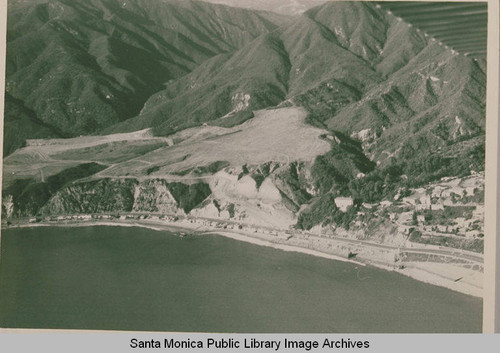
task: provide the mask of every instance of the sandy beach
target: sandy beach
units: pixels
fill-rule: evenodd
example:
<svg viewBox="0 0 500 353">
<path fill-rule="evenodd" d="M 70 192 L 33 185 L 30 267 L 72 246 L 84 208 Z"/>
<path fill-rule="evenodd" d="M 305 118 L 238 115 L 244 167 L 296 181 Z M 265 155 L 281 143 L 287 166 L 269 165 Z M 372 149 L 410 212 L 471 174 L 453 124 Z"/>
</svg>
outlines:
<svg viewBox="0 0 500 353">
<path fill-rule="evenodd" d="M 323 243 L 305 243 L 298 240 L 282 238 L 275 235 L 251 232 L 243 230 L 225 229 L 218 229 L 184 219 L 176 222 L 168 222 L 161 220 L 136 220 L 74 221 L 54 223 L 25 223 L 9 227 L 11 228 L 24 227 L 78 227 L 101 226 L 140 227 L 162 232 L 162 231 L 199 236 L 208 235 L 217 235 L 257 245 L 270 247 L 284 251 L 297 252 L 338 261 L 349 262 L 358 266 L 374 266 L 378 268 L 399 273 L 425 283 L 443 287 L 465 294 L 481 298 L 483 290 L 483 272 L 477 271 L 448 263 L 426 262 L 405 262 L 404 267 L 396 266 L 392 260 L 390 252 L 377 253 L 368 243 L 357 244 L 357 249 L 363 249 L 362 256 L 357 256 L 353 259 L 331 252 L 337 250 L 331 245 L 336 242 L 331 239 L 325 238 Z"/>
</svg>

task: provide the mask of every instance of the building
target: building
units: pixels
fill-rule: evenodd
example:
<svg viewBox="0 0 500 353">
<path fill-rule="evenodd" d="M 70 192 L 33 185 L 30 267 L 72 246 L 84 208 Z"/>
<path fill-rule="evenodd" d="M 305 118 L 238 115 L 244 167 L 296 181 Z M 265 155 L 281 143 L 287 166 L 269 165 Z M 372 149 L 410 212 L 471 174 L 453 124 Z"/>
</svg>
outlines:
<svg viewBox="0 0 500 353">
<path fill-rule="evenodd" d="M 469 187 L 467 187 L 465 188 L 467 196 L 474 196 L 475 192 L 477 188 L 473 186 Z"/>
<path fill-rule="evenodd" d="M 409 211 L 411 212 L 404 212 L 400 214 L 398 218 L 400 222 L 400 223 L 405 224 L 411 224 L 413 219 L 413 212 Z"/>
<path fill-rule="evenodd" d="M 91 220 L 92 216 L 90 215 L 80 215 L 76 217 L 78 218 L 76 219 L 81 220 Z"/>
<path fill-rule="evenodd" d="M 427 195 L 421 195 L 419 201 L 420 199 L 420 203 L 425 206 L 430 206 L 431 204 L 431 196 L 426 194 Z"/>
<path fill-rule="evenodd" d="M 475 210 L 473 212 L 473 216 L 479 218 L 483 218 L 484 216 L 484 206 L 482 205 L 477 205 Z"/>
<path fill-rule="evenodd" d="M 347 212 L 347 209 L 351 206 L 353 206 L 353 199 L 350 197 L 338 197 L 334 199 L 336 206 L 343 212 Z"/>
</svg>

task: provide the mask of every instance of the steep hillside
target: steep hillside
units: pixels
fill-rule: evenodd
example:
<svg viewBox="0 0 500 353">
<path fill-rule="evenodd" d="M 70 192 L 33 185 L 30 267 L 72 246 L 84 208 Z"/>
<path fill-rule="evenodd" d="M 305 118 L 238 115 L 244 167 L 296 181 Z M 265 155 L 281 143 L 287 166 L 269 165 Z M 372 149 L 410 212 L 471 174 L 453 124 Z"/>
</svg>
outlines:
<svg viewBox="0 0 500 353">
<path fill-rule="evenodd" d="M 167 81 L 181 77 L 209 58 L 219 54 L 236 50 L 260 35 L 275 29 L 285 19 L 277 15 L 256 12 L 193 1 L 100 0 L 90 1 L 49 0 L 36 4 L 22 2 L 10 4 L 8 16 L 8 39 L 6 89 L 11 96 L 20 100 L 36 114 L 37 119 L 69 135 L 76 135 L 96 133 L 103 128 L 136 115 L 150 95 L 161 89 Z"/>
<path fill-rule="evenodd" d="M 475 138 L 484 134 L 485 75 L 482 63 L 446 48 L 420 31 L 376 5 L 362 2 L 330 2 L 308 11 L 291 23 L 287 24 L 270 34 L 263 35 L 236 52 L 218 56 L 205 62 L 190 74 L 168 84 L 166 89 L 157 93 L 148 100 L 138 117 L 112 127 L 108 132 L 131 131 L 153 126 L 157 134 L 167 135 L 184 128 L 204 124 L 227 126 L 236 125 L 252 117 L 252 111 L 281 103 L 303 106 L 310 112 L 309 121 L 360 140 L 366 153 L 373 159 L 382 163 L 390 157 L 396 157 L 401 150 L 418 149 L 420 154 L 434 153 L 438 147 L 443 158 L 465 157 L 481 143 Z M 409 154 L 400 157 L 409 163 Z"/>
<path fill-rule="evenodd" d="M 166 89 L 152 96 L 145 105 L 138 117 L 112 127 L 106 132 L 130 131 L 153 126 L 158 134 L 167 135 L 182 128 L 200 125 L 206 122 L 212 125 L 227 126 L 238 124 L 251 117 L 251 111 L 279 104 L 287 99 L 308 91 L 330 80 L 329 85 L 343 96 L 337 100 L 350 102 L 358 100 L 361 93 L 381 80 L 380 75 L 364 60 L 351 51 L 340 45 L 333 32 L 320 23 L 302 15 L 291 24 L 284 25 L 272 33 L 262 35 L 235 53 L 217 56 L 201 65 L 189 75 L 178 79 L 168 84 Z"/>
<path fill-rule="evenodd" d="M 369 92 L 362 100 L 350 106 L 346 107 L 337 114 L 325 121 L 327 125 L 356 136 L 365 142 L 366 150 L 378 159 L 383 159 L 415 141 L 423 139 L 427 140 L 427 146 L 412 146 L 416 150 L 420 148 L 436 151 L 449 146 L 484 134 L 485 120 L 485 94 L 486 76 L 476 61 L 459 55 L 452 55 L 435 44 L 427 48 L 414 58 L 410 64 L 391 76 L 390 79 Z M 387 150 L 386 156 L 381 155 Z M 408 138 L 401 138 L 404 134 Z"/>
<path fill-rule="evenodd" d="M 379 75 L 361 58 L 355 53 L 343 47 L 333 32 L 322 24 L 305 16 L 303 16 L 291 25 L 282 30 L 281 37 L 292 64 L 290 75 L 289 92 L 289 99 L 332 80 L 333 85 L 340 85 L 348 88 L 348 91 L 361 92 L 380 81 Z M 344 90 L 334 91 L 342 94 Z"/>
<path fill-rule="evenodd" d="M 92 175 L 104 168 L 96 163 L 83 163 L 75 167 L 69 168 L 57 174 L 48 177 L 46 181 L 39 182 L 32 179 L 26 179 L 18 180 L 3 191 L 12 204 L 11 212 L 15 212 L 15 216 L 25 216 L 38 215 L 40 210 L 59 189 L 67 184 L 79 179 Z M 4 208 L 2 212 L 7 212 Z"/>
<path fill-rule="evenodd" d="M 367 173 L 375 167 L 362 153 L 360 146 L 345 136 L 330 133 L 326 130 L 308 125 L 305 121 L 307 113 L 303 108 L 291 107 L 256 111 L 253 119 L 232 128 L 204 126 L 183 130 L 167 138 L 152 137 L 148 130 L 136 133 L 66 139 L 30 140 L 28 146 L 18 150 L 5 159 L 4 212 L 9 208 L 13 214 L 27 216 L 111 212 L 165 212 L 237 219 L 245 223 L 287 228 L 296 222 L 296 214 L 303 205 L 324 194 L 340 195 L 346 191 L 346 183 L 361 173 Z M 69 180 L 65 175 L 76 176 L 75 171 L 83 174 Z"/>
<path fill-rule="evenodd" d="M 362 143 L 364 153 L 380 165 L 379 170 L 390 167 L 409 179 L 410 185 L 418 185 L 446 175 L 464 175 L 484 168 L 484 152 L 485 97 L 486 77 L 484 67 L 484 61 L 465 56 L 445 46 L 403 20 L 370 3 L 328 3 L 320 7 L 309 10 L 305 15 L 322 24 L 333 32 L 338 43 L 344 48 L 364 59 L 380 77 L 379 82 L 363 91 L 335 87 L 333 83 L 322 84 L 310 91 L 293 98 L 294 102 L 304 106 L 311 112 L 311 119 L 322 122 L 332 129 L 358 140 Z M 383 181 L 385 173 L 381 172 Z"/>
<path fill-rule="evenodd" d="M 42 138 L 61 137 L 64 135 L 61 132 L 39 120 L 34 112 L 25 106 L 23 102 L 14 98 L 8 93 L 5 96 L 4 126 L 3 153 L 4 157 L 15 151 L 15 150 L 24 147 L 26 138 Z"/>
<path fill-rule="evenodd" d="M 188 75 L 166 85 L 166 89 L 155 94 L 149 99 L 138 117 L 113 127 L 111 131 L 135 130 L 153 126 L 158 134 L 167 135 L 187 127 L 198 126 L 205 122 L 216 120 L 215 125 L 229 126 L 240 123 L 251 116 L 252 111 L 264 107 L 275 106 L 284 100 L 287 94 L 288 76 L 290 66 L 287 55 L 280 40 L 270 33 L 258 38 L 232 55 L 220 55 L 204 63 Z"/>
<path fill-rule="evenodd" d="M 13 137 L 7 141 L 8 153 L 21 146 L 25 137 L 63 137 L 76 134 L 101 134 L 70 139 L 29 140 L 26 147 L 15 150 L 4 162 L 4 190 L 30 182 L 45 190 L 46 178 L 56 176 L 68 169 L 95 162 L 93 172 L 50 192 L 37 207 L 20 211 L 24 214 L 74 212 L 167 212 L 286 228 L 293 226 L 306 229 L 333 224 L 348 229 L 366 203 L 396 202 L 413 190 L 446 177 L 464 177 L 484 170 L 485 98 L 485 62 L 454 51 L 374 2 L 332 2 L 310 9 L 292 20 L 276 15 L 192 1 L 94 0 L 90 2 L 54 0 L 34 6 L 15 5 L 10 14 L 7 86 L 9 114 L 6 125 Z M 120 206 L 107 208 L 98 208 L 104 194 Z M 23 135 L 15 136 L 13 130 L 25 122 L 27 127 Z M 19 194 L 11 194 L 10 202 L 20 206 Z M 95 205 L 78 211 L 79 202 Z"/>
<path fill-rule="evenodd" d="M 377 68 L 382 74 L 387 75 L 395 71 L 407 62 L 427 44 L 423 34 L 419 33 L 403 21 L 371 3 L 365 2 L 356 2 L 344 3 L 330 2 L 323 5 L 309 10 L 304 14 L 330 29 L 341 46 L 356 54 Z"/>
</svg>

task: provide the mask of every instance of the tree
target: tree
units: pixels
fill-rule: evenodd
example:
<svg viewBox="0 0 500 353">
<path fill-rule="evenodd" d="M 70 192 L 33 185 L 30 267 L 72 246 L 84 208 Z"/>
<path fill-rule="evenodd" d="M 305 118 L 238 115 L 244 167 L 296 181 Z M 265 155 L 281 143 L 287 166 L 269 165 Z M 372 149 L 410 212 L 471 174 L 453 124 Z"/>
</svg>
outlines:
<svg viewBox="0 0 500 353">
<path fill-rule="evenodd" d="M 430 222 L 433 219 L 432 212 L 430 209 L 426 209 L 424 212 L 424 217 L 426 222 Z"/>
<path fill-rule="evenodd" d="M 418 219 L 417 214 L 414 210 L 412 217 L 412 225 L 413 225 L 417 226 L 418 224 Z"/>
</svg>

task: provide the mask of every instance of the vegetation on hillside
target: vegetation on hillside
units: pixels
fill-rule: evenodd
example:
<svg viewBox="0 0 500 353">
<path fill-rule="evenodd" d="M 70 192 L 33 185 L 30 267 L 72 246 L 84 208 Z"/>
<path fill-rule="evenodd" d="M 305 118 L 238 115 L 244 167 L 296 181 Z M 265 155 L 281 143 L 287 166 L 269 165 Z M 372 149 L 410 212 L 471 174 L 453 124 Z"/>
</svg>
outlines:
<svg viewBox="0 0 500 353">
<path fill-rule="evenodd" d="M 307 208 L 300 213 L 296 226 L 298 228 L 308 230 L 317 225 L 326 226 L 330 224 L 344 228 L 348 230 L 352 221 L 354 220 L 357 214 L 359 205 L 354 205 L 348 208 L 347 212 L 342 211 L 335 205 L 335 195 L 328 193 L 323 195 L 316 200 Z"/>
<path fill-rule="evenodd" d="M 5 99 L 4 122 L 3 156 L 5 157 L 16 150 L 25 146 L 27 139 L 64 137 L 65 135 L 53 127 L 39 120 L 31 109 L 27 108 L 22 101 L 13 97 L 9 93 L 5 93 Z"/>
<path fill-rule="evenodd" d="M 170 183 L 166 186 L 174 198 L 177 202 L 179 208 L 183 209 L 187 213 L 197 206 L 211 194 L 210 188 L 207 184 L 203 183 L 199 183 L 188 185 L 181 183 Z"/>
<path fill-rule="evenodd" d="M 9 12 L 4 153 L 8 154 L 23 146 L 27 138 L 43 138 L 134 131 L 151 127 L 155 135 L 168 136 L 190 127 L 198 127 L 202 142 L 190 150 L 189 139 L 169 139 L 148 143 L 124 141 L 68 151 L 52 156 L 66 161 L 105 155 L 104 163 L 117 163 L 108 170 L 112 177 L 172 175 L 187 179 L 214 174 L 224 168 L 243 167 L 238 179 L 250 174 L 259 189 L 266 178 L 272 178 L 288 209 L 299 213 L 297 226 L 306 230 L 318 224 L 334 224 L 348 229 L 361 203 L 374 203 L 406 196 L 409 190 L 448 176 L 464 176 L 484 170 L 485 100 L 486 77 L 483 62 L 447 49 L 370 2 L 331 2 L 312 9 L 292 20 L 278 15 L 214 5 L 196 1 L 108 0 L 82 1 L 54 0 L 46 3 L 10 3 Z M 70 183 L 99 172 L 102 166 L 86 165 L 84 169 L 69 169 L 40 183 L 18 179 L 3 194 L 10 193 L 24 214 L 37 214 L 54 194 L 60 192 L 61 198 L 45 208 L 49 213 L 67 209 L 78 210 L 78 202 L 85 204 L 80 211 L 132 209 L 134 180 L 93 180 L 88 184 Z M 286 108 L 276 115 L 253 111 L 275 106 L 304 108 L 308 112 L 307 123 L 321 129 L 321 143 L 329 142 L 330 151 L 290 159 L 289 149 L 308 151 L 311 140 L 291 135 L 303 127 L 302 120 L 294 126 Z M 167 185 L 179 207 L 188 213 L 212 193 L 206 183 L 188 185 L 180 182 Z M 263 137 L 279 140 L 280 150 L 271 152 L 259 145 L 256 165 L 249 165 L 248 156 L 241 151 L 249 146 L 238 140 L 263 142 Z M 339 211 L 333 200 L 340 196 L 351 196 L 355 204 L 346 212 Z M 231 127 L 245 123 L 226 136 L 214 126 Z M 258 120 L 259 128 L 244 130 Z M 279 133 L 289 138 L 285 148 Z M 238 144 L 238 159 L 230 155 Z M 218 153 L 225 148 L 225 157 Z"/>
<path fill-rule="evenodd" d="M 101 133 L 104 128 L 136 116 L 150 96 L 164 88 L 166 82 L 182 77 L 210 58 L 223 53 L 234 52 L 262 34 L 272 31 L 288 19 L 284 16 L 186 0 L 151 1 L 147 0 L 129 0 L 125 2 L 117 0 L 99 0 L 90 2 L 85 0 L 56 0 L 44 2 L 9 2 L 8 14 L 7 45 L 6 91 L 15 98 L 22 100 L 27 108 L 33 111 L 37 119 L 51 127 L 72 136 Z M 7 101 L 7 110 L 12 102 Z"/>
<path fill-rule="evenodd" d="M 72 168 L 69 168 L 55 175 L 48 177 L 46 181 L 42 182 L 36 182 L 31 179 L 18 179 L 9 187 L 3 190 L 3 197 L 12 196 L 14 203 L 14 209 L 17 213 L 16 216 L 27 216 L 39 214 L 40 210 L 57 191 L 73 181 L 92 175 L 105 168 L 104 166 L 94 163 L 82 164 Z"/>
</svg>

